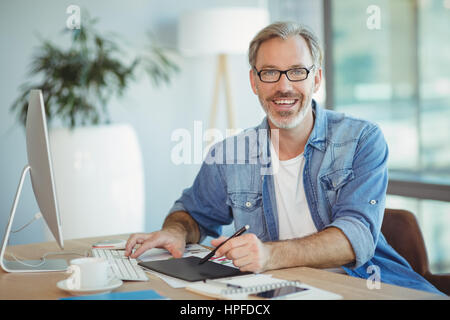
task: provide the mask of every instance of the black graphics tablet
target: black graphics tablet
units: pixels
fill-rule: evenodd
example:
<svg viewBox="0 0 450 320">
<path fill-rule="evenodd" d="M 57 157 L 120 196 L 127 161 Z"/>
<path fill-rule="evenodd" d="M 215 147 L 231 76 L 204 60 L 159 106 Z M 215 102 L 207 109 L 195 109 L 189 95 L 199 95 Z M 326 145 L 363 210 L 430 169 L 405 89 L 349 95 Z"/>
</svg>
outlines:
<svg viewBox="0 0 450 320">
<path fill-rule="evenodd" d="M 151 270 L 159 272 L 166 275 L 188 281 L 199 281 L 207 279 L 212 279 L 237 276 L 251 274 L 251 272 L 241 272 L 239 269 L 208 261 L 200 265 L 198 264 L 201 258 L 191 256 L 186 258 L 181 258 L 144 262 L 139 262 L 138 265 Z"/>
</svg>

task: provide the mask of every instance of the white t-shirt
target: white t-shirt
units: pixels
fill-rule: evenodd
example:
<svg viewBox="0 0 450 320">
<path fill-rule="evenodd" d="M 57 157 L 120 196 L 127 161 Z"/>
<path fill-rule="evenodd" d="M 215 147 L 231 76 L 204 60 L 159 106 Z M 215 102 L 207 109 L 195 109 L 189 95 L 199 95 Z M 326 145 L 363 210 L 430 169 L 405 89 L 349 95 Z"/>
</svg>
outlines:
<svg viewBox="0 0 450 320">
<path fill-rule="evenodd" d="M 292 159 L 280 161 L 277 154 L 274 149 L 271 143 L 271 153 L 273 161 L 274 175 L 273 174 L 278 214 L 279 230 L 279 239 L 283 240 L 302 237 L 318 232 L 312 219 L 306 198 L 303 185 L 303 171 L 305 160 L 303 153 Z"/>
<path fill-rule="evenodd" d="M 284 240 L 302 237 L 316 233 L 318 231 L 312 219 L 306 198 L 303 182 L 303 173 L 305 161 L 303 153 L 292 159 L 280 161 L 271 142 L 271 154 L 273 161 L 273 175 L 278 214 L 279 230 L 279 239 Z M 345 271 L 341 268 L 327 268 L 323 270 L 345 274 Z"/>
</svg>

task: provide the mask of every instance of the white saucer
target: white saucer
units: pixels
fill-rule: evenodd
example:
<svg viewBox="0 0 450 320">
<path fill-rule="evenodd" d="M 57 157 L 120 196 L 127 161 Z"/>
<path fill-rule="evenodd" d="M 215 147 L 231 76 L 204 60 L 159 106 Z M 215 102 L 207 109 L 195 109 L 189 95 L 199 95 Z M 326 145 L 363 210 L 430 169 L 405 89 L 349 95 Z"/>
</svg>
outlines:
<svg viewBox="0 0 450 320">
<path fill-rule="evenodd" d="M 67 286 L 66 279 L 60 281 L 56 284 L 58 288 L 69 293 L 73 295 L 98 294 L 96 293 L 107 293 L 119 287 L 123 284 L 122 280 L 116 278 L 116 279 L 111 280 L 106 286 L 99 288 L 93 288 L 85 289 L 81 288 L 77 289 L 69 288 Z"/>
</svg>

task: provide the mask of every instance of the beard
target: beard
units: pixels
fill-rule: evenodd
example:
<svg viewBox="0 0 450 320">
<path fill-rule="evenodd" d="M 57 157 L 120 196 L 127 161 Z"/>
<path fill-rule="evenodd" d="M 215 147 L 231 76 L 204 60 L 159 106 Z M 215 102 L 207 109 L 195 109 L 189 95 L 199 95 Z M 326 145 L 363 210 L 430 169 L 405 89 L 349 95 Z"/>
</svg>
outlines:
<svg viewBox="0 0 450 320">
<path fill-rule="evenodd" d="M 269 119 L 277 128 L 282 129 L 291 129 L 296 127 L 303 121 L 307 114 L 311 106 L 312 89 L 308 97 L 300 93 L 296 93 L 291 91 L 287 92 L 277 92 L 273 95 L 267 98 L 263 98 L 258 93 L 258 97 L 263 108 L 266 114 Z M 274 110 L 271 106 L 271 101 L 278 98 L 293 99 L 297 99 L 297 106 L 291 110 L 282 111 Z"/>
</svg>

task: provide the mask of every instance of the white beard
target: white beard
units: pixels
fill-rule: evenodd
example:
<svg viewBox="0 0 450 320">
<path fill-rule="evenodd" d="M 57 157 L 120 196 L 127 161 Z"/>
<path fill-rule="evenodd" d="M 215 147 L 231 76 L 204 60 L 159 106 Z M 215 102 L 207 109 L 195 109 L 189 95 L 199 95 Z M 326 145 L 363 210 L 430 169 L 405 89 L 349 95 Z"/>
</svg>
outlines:
<svg viewBox="0 0 450 320">
<path fill-rule="evenodd" d="M 291 129 L 297 127 L 305 118 L 311 106 L 311 101 L 307 106 L 300 111 L 294 118 L 287 122 L 283 121 L 283 122 L 279 121 L 275 118 L 271 112 L 266 111 L 266 113 L 271 122 L 278 128 L 281 129 Z"/>
<path fill-rule="evenodd" d="M 292 118 L 292 111 L 277 112 L 270 108 L 270 103 L 260 96 L 259 93 L 258 87 L 256 87 L 256 92 L 262 107 L 270 121 L 279 129 L 291 129 L 296 127 L 301 124 L 307 115 L 311 107 L 312 103 L 312 96 L 314 92 L 314 87 L 312 86 L 306 96 L 300 93 L 291 92 L 288 96 L 291 98 L 299 99 L 300 107 L 301 108 L 303 103 L 307 102 L 299 112 Z"/>
</svg>

